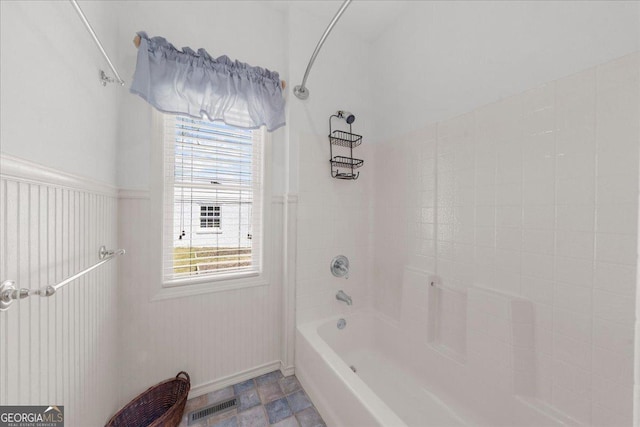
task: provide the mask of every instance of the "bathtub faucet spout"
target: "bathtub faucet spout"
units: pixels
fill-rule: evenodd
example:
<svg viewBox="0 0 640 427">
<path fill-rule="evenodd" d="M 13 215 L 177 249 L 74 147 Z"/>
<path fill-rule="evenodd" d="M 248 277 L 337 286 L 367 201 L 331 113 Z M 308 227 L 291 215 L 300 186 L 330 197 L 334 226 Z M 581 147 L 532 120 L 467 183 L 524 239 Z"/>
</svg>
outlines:
<svg viewBox="0 0 640 427">
<path fill-rule="evenodd" d="M 348 305 L 350 306 L 352 305 L 352 301 L 351 297 L 341 290 L 340 289 L 336 295 L 336 299 L 344 302 Z"/>
</svg>

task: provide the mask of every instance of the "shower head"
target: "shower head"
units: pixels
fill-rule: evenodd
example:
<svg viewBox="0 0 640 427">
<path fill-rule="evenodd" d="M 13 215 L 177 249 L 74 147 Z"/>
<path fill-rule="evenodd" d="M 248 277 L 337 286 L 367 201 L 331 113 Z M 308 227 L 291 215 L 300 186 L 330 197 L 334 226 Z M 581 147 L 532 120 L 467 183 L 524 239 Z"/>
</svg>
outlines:
<svg viewBox="0 0 640 427">
<path fill-rule="evenodd" d="M 355 120 L 355 115 L 347 111 L 346 111 L 341 110 L 336 113 L 337 117 L 344 119 L 348 124 L 352 124 Z"/>
</svg>

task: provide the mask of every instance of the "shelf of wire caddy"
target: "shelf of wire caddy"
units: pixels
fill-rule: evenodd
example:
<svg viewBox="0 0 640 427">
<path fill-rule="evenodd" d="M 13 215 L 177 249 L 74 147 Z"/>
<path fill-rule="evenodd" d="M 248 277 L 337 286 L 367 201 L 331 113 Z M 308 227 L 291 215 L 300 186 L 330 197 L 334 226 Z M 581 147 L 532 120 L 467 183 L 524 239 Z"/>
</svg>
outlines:
<svg viewBox="0 0 640 427">
<path fill-rule="evenodd" d="M 341 110 L 337 114 L 330 117 L 330 132 L 328 136 L 330 144 L 330 156 L 331 174 L 334 179 L 354 180 L 359 177 L 359 173 L 354 170 L 364 165 L 364 160 L 353 157 L 353 149 L 362 143 L 362 136 L 351 132 L 351 122 L 349 122 L 349 132 L 340 130 L 333 130 L 331 120 L 335 117 L 341 119 L 345 119 Z M 334 146 L 348 148 L 350 156 L 342 155 L 334 155 L 333 150 Z"/>
<path fill-rule="evenodd" d="M 344 131 L 334 130 L 329 136 L 331 144 L 344 147 L 353 148 L 359 146 L 362 142 L 362 137 L 363 136 Z"/>
<path fill-rule="evenodd" d="M 356 169 L 363 165 L 364 161 L 360 159 L 342 156 L 334 156 L 331 161 L 333 167 L 337 167 L 348 168 L 352 168 Z"/>
</svg>

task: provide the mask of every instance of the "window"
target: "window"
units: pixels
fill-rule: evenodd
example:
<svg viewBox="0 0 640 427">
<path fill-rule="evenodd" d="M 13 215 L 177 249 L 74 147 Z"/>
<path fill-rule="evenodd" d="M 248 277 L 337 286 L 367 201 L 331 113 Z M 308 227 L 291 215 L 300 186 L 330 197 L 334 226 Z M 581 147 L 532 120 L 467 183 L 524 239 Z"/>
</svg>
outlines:
<svg viewBox="0 0 640 427">
<path fill-rule="evenodd" d="M 204 281 L 239 278 L 259 274 L 261 270 L 262 221 L 263 205 L 263 160 L 264 134 L 262 130 L 248 130 L 232 127 L 219 122 L 212 122 L 180 116 L 163 115 L 164 129 L 164 234 L 163 277 L 165 285 L 172 286 Z"/>
<path fill-rule="evenodd" d="M 200 228 L 220 228 L 220 206 L 206 205 L 200 205 Z"/>
</svg>

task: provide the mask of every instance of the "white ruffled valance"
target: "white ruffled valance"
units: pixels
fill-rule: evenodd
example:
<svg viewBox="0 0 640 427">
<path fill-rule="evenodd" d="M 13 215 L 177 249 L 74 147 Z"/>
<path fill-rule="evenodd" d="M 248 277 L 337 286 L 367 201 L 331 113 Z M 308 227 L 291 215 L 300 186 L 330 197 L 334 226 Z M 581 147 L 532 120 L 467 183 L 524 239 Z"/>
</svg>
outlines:
<svg viewBox="0 0 640 427">
<path fill-rule="evenodd" d="M 284 101 L 279 73 L 233 60 L 226 56 L 212 58 L 203 48 L 195 52 L 189 48 L 178 50 L 163 37 L 149 38 L 145 32 L 138 32 L 141 39 L 138 53 L 135 73 L 130 91 L 138 95 L 162 112 L 185 115 L 197 118 L 207 118 L 212 121 L 218 120 L 230 125 L 247 129 L 255 129 L 264 125 L 269 132 L 285 125 Z"/>
</svg>

